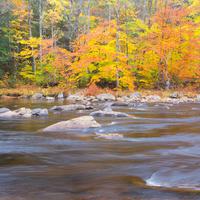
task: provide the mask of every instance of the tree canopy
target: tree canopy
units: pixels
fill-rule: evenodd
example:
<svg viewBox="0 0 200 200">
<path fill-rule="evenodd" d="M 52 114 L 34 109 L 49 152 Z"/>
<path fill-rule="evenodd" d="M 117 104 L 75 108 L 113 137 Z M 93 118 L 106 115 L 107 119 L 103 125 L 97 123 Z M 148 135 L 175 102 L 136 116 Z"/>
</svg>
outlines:
<svg viewBox="0 0 200 200">
<path fill-rule="evenodd" d="M 7 79 L 12 85 L 18 82 L 26 84 L 34 84 L 46 87 L 58 85 L 82 88 L 95 84 L 100 87 L 106 87 L 114 89 L 155 88 L 164 88 L 177 87 L 189 84 L 199 84 L 200 68 L 200 0 L 8 0 L 1 0 L 0 5 L 0 80 Z"/>
</svg>

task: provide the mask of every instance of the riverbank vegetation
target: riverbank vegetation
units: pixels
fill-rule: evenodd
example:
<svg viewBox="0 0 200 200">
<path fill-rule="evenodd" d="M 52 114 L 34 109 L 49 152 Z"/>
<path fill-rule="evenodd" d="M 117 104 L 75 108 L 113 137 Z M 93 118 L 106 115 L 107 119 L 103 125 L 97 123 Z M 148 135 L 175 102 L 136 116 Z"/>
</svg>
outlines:
<svg viewBox="0 0 200 200">
<path fill-rule="evenodd" d="M 156 89 L 168 89 L 189 87 L 194 86 L 198 88 L 200 83 L 200 0 L 93 0 L 2 0 L 0 3 L 0 88 L 18 87 L 21 85 L 31 85 L 28 90 L 32 87 L 51 88 L 50 90 L 54 90 L 55 88 L 76 89 L 88 88 L 89 93 L 98 88 L 113 90 Z"/>
</svg>

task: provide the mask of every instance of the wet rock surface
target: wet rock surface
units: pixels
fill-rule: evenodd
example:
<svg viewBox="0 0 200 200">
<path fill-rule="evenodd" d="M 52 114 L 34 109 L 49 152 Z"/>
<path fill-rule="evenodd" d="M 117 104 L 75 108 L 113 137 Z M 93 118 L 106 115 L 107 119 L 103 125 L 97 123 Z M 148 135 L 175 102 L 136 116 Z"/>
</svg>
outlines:
<svg viewBox="0 0 200 200">
<path fill-rule="evenodd" d="M 43 128 L 43 132 L 61 132 L 66 131 L 70 129 L 83 129 L 94 128 L 98 128 L 102 126 L 100 124 L 96 122 L 94 118 L 90 116 L 83 116 L 81 117 L 76 118 L 66 121 L 62 121 L 48 127 L 44 129 Z"/>
<path fill-rule="evenodd" d="M 69 105 L 55 106 L 50 109 L 52 111 L 56 111 L 65 112 L 70 111 L 83 110 L 87 109 L 87 106 L 80 104 L 71 104 Z"/>
<path fill-rule="evenodd" d="M 10 111 L 10 109 L 3 107 L 4 108 L 0 108 L 0 113 L 4 113 Z"/>
<path fill-rule="evenodd" d="M 115 101 L 115 99 L 116 99 L 114 95 L 110 94 L 100 94 L 95 97 L 100 101 Z"/>
<path fill-rule="evenodd" d="M 129 115 L 125 113 L 121 112 L 114 111 L 109 107 L 107 108 L 106 108 L 103 110 L 96 111 L 91 113 L 90 115 L 92 116 L 99 117 L 129 117 Z"/>
<path fill-rule="evenodd" d="M 35 93 L 31 98 L 34 100 L 40 100 L 44 98 L 44 95 L 41 93 Z"/>
</svg>

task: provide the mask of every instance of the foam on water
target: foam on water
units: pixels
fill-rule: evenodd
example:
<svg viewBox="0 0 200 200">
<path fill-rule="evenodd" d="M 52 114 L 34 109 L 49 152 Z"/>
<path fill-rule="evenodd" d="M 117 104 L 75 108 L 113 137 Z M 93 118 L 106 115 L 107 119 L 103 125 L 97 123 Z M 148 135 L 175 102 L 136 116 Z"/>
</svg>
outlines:
<svg viewBox="0 0 200 200">
<path fill-rule="evenodd" d="M 111 140 L 119 140 L 124 138 L 125 137 L 121 134 L 115 133 L 109 133 L 105 134 L 101 133 L 96 134 L 97 137 L 95 138 L 99 138 Z"/>
<path fill-rule="evenodd" d="M 146 184 L 149 186 L 158 187 L 162 187 L 174 189 L 182 189 L 191 190 L 200 191 L 200 176 L 199 174 L 200 170 L 198 169 L 193 170 L 189 169 L 164 169 L 166 170 L 161 170 L 157 172 L 154 173 L 150 178 L 146 180 Z"/>
</svg>

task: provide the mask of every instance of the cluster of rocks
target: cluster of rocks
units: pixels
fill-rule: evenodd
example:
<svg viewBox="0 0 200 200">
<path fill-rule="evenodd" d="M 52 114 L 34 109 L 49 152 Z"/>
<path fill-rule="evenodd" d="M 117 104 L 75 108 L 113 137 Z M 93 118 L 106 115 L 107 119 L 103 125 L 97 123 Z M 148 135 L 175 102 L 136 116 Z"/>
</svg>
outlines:
<svg viewBox="0 0 200 200">
<path fill-rule="evenodd" d="M 114 102 L 113 106 L 127 106 L 131 103 L 139 102 L 144 103 L 164 102 L 165 103 L 175 103 L 196 102 L 200 102 L 200 95 L 197 95 L 193 97 L 189 97 L 178 92 L 176 92 L 172 93 L 166 97 L 162 97 L 158 95 L 144 95 L 138 92 L 129 95 L 119 96 L 117 97 L 112 94 L 107 93 L 94 96 L 85 96 L 81 94 L 72 94 L 66 95 L 62 92 L 55 96 L 46 96 L 41 93 L 36 93 L 30 97 L 30 99 L 35 100 L 44 100 L 52 102 L 52 101 L 59 100 L 67 100 L 67 101 L 72 103 L 81 102 L 81 104 L 83 104 L 90 107 L 91 103 L 97 103 L 109 101 L 110 102 Z M 27 96 L 23 96 L 20 98 L 28 98 Z"/>
<path fill-rule="evenodd" d="M 48 111 L 47 109 L 43 109 L 39 108 L 33 109 L 32 110 L 28 108 L 22 108 L 12 111 L 10 109 L 6 108 L 0 108 L 0 119 L 3 118 L 9 119 L 12 118 L 31 118 L 33 116 L 46 116 L 48 115 Z"/>
<path fill-rule="evenodd" d="M 45 96 L 41 93 L 36 93 L 30 98 L 33 100 L 42 100 L 55 101 L 57 98 L 58 100 L 61 99 L 61 100 L 65 98 L 65 97 L 64 93 L 60 93 L 56 96 L 55 97 L 53 96 Z"/>
<path fill-rule="evenodd" d="M 78 101 L 85 102 L 95 103 L 100 102 L 105 102 L 110 101 L 108 102 L 113 102 L 112 106 L 127 106 L 131 103 L 141 102 L 142 103 L 154 103 L 158 102 L 169 103 L 179 103 L 196 102 L 200 102 L 200 95 L 198 95 L 195 97 L 190 97 L 182 95 L 181 93 L 175 92 L 171 94 L 167 97 L 162 97 L 158 95 L 142 95 L 141 93 L 137 92 L 134 93 L 130 95 L 117 97 L 111 94 L 102 94 L 95 96 L 86 96 L 75 94 L 77 95 L 69 95 L 66 99 L 66 100 L 74 102 L 80 102 Z"/>
</svg>

